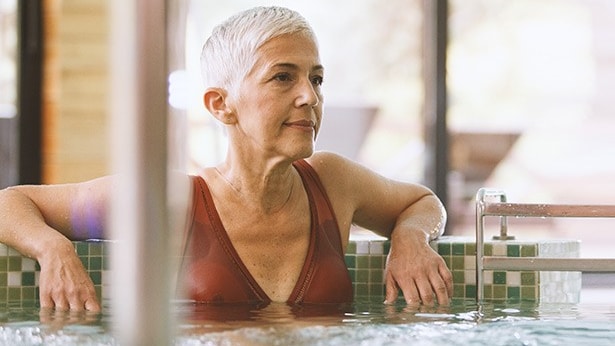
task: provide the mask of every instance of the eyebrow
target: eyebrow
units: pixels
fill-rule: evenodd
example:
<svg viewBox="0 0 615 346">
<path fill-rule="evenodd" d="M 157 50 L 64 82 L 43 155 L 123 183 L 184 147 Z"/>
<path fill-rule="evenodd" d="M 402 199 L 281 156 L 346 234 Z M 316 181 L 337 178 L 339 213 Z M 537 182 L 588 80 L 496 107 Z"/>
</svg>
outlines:
<svg viewBox="0 0 615 346">
<path fill-rule="evenodd" d="M 284 68 L 295 69 L 295 70 L 299 69 L 298 65 L 297 65 L 293 63 L 278 63 L 271 66 L 271 69 L 278 68 Z M 314 71 L 324 71 L 324 67 L 321 65 L 320 64 L 313 66 L 311 69 L 312 73 Z"/>
</svg>

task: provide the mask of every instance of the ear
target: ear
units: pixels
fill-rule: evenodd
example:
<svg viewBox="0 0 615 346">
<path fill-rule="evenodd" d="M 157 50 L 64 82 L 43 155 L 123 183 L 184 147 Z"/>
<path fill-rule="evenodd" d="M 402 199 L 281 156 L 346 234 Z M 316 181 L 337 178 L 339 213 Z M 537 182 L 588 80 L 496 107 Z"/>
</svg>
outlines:
<svg viewBox="0 0 615 346">
<path fill-rule="evenodd" d="M 219 88 L 208 88 L 205 92 L 203 96 L 203 101 L 205 106 L 212 115 L 221 122 L 228 125 L 232 124 L 236 122 L 236 118 L 234 113 L 231 108 L 227 105 L 226 100 L 227 94 L 226 90 Z"/>
</svg>

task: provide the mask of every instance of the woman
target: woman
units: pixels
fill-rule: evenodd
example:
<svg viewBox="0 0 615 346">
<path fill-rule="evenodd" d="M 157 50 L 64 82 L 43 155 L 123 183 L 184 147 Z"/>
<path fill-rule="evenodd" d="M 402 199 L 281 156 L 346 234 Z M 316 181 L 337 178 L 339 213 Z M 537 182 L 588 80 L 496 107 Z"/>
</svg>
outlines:
<svg viewBox="0 0 615 346">
<path fill-rule="evenodd" d="M 227 158 L 217 166 L 204 169 L 200 175 L 189 177 L 192 189 L 183 239 L 184 252 L 179 277 L 179 287 L 187 298 L 206 303 L 342 303 L 352 300 L 351 283 L 342 256 L 348 242 L 351 223 L 364 227 L 392 239 L 386 270 L 386 303 L 395 301 L 400 289 L 408 303 L 447 304 L 452 294 L 452 277 L 442 258 L 429 247 L 428 241 L 442 234 L 446 216 L 440 201 L 426 187 L 389 180 L 343 157 L 327 152 L 314 152 L 314 144 L 322 119 L 322 97 L 320 89 L 324 75 L 314 34 L 308 23 L 296 12 L 280 7 L 258 7 L 235 15 L 216 28 L 204 46 L 201 58 L 205 85 L 204 104 L 210 113 L 227 128 L 229 143 Z M 77 310 L 100 310 L 92 284 L 75 254 L 69 239 L 103 237 L 105 208 L 114 184 L 109 176 L 83 183 L 51 186 L 18 186 L 4 190 L 0 195 L 0 241 L 37 260 L 42 268 L 39 281 L 41 306 Z"/>
</svg>

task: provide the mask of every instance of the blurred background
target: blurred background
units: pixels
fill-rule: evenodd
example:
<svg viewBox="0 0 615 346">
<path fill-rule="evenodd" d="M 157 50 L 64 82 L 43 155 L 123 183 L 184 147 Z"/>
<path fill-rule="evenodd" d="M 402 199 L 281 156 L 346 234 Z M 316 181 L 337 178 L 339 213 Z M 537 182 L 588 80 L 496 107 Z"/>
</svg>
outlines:
<svg viewBox="0 0 615 346">
<path fill-rule="evenodd" d="M 319 38 L 322 61 L 325 67 L 325 119 L 317 148 L 338 151 L 391 178 L 431 185 L 435 174 L 445 178 L 446 186 L 435 189 L 443 192 L 450 219 L 446 234 L 474 234 L 474 195 L 479 187 L 488 186 L 506 190 L 509 201 L 560 203 L 615 204 L 615 22 L 615 2 L 608 0 L 455 0 L 437 2 L 447 6 L 444 51 L 446 72 L 441 76 L 431 74 L 424 68 L 434 62 L 426 51 L 433 45 L 428 27 L 434 19 L 431 0 L 252 1 L 248 0 L 182 0 L 169 2 L 170 34 L 166 39 L 169 46 L 170 166 L 193 173 L 224 158 L 224 133 L 202 106 L 199 60 L 201 46 L 214 25 L 235 12 L 259 4 L 286 6 L 300 11 L 312 24 Z M 81 181 L 109 173 L 108 90 L 108 3 L 103 0 L 0 0 L 0 187 L 25 183 L 59 183 Z M 615 239 L 614 224 L 603 220 L 520 220 L 510 232 L 521 237 L 581 238 L 584 256 L 609 256 L 608 245 Z M 430 84 L 445 83 L 444 133 L 436 134 L 429 129 Z M 435 139 L 444 144 L 445 167 L 435 172 L 430 167 Z"/>
</svg>

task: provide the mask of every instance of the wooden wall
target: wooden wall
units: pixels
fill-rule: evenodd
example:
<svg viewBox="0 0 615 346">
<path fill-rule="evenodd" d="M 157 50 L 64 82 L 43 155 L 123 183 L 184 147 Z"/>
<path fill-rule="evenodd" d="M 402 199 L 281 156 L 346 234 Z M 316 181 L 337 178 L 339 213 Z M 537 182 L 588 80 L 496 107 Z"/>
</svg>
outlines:
<svg viewBox="0 0 615 346">
<path fill-rule="evenodd" d="M 106 0 L 45 0 L 45 45 L 43 120 L 43 183 L 59 183 L 80 181 L 108 174 L 109 145 L 107 112 L 108 106 L 108 5 Z"/>
</svg>

